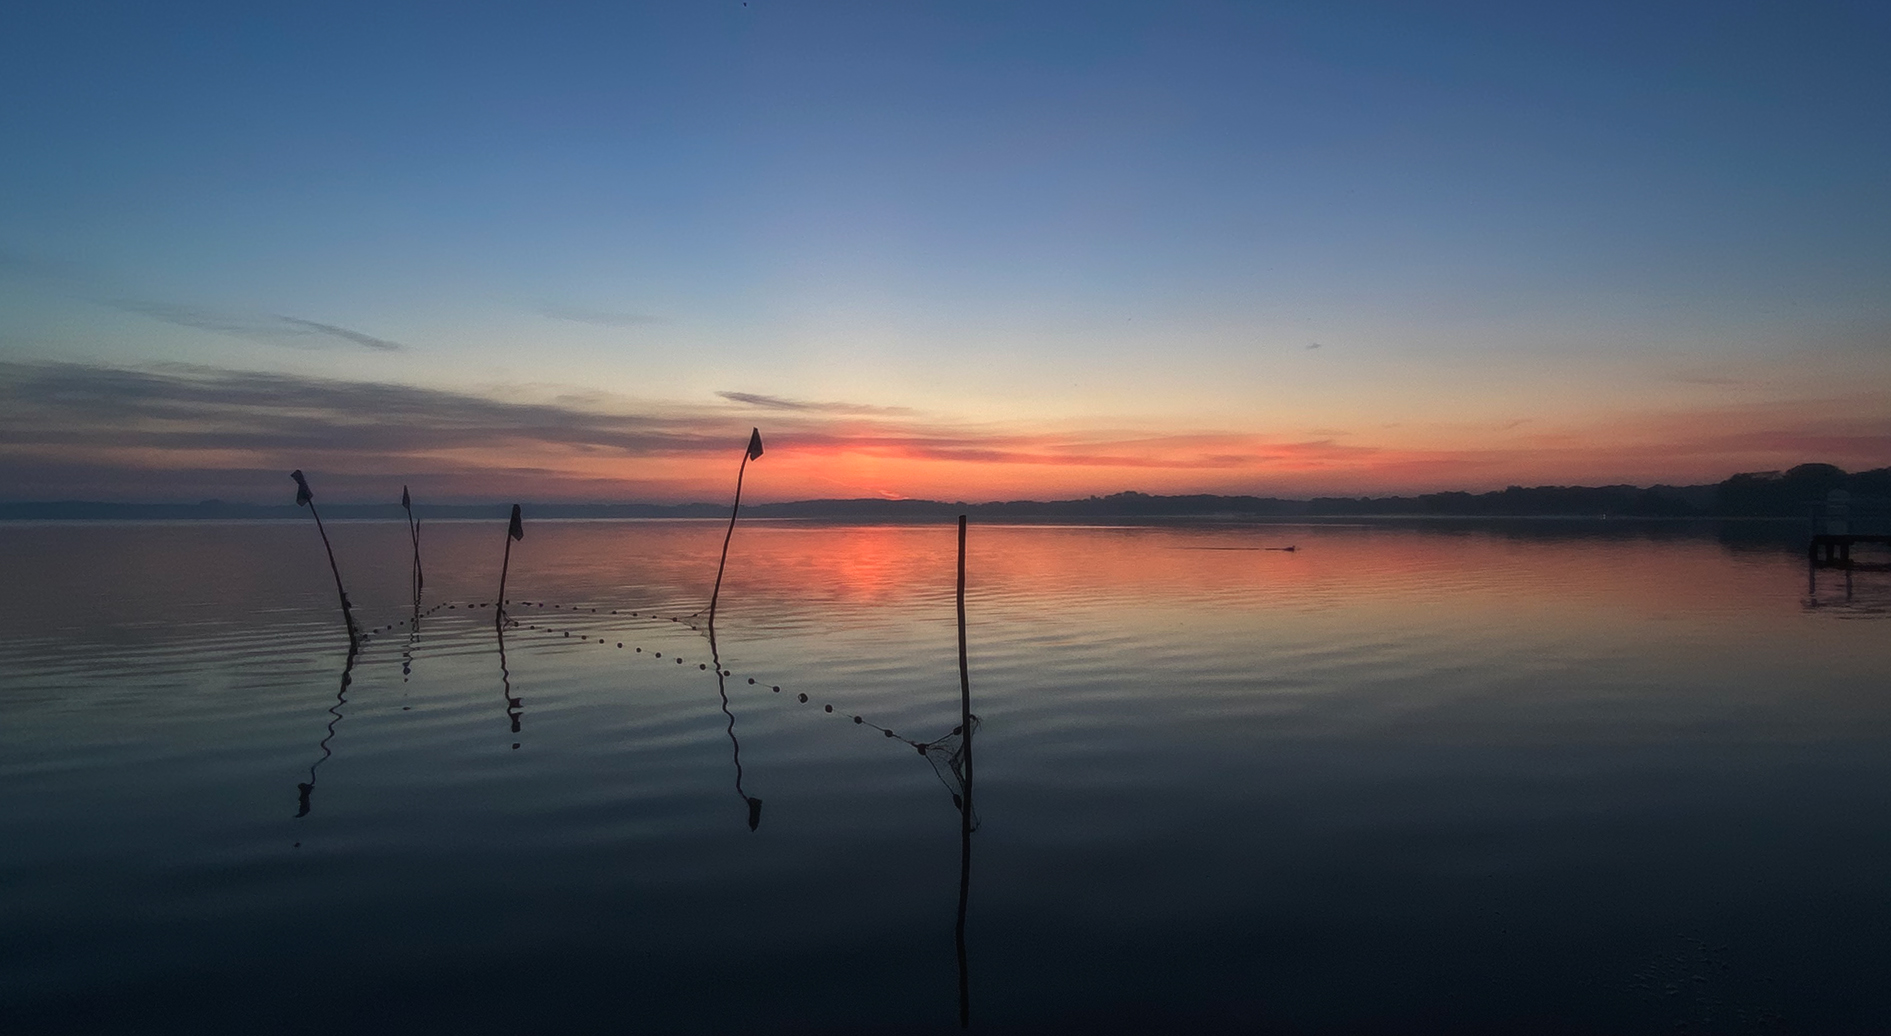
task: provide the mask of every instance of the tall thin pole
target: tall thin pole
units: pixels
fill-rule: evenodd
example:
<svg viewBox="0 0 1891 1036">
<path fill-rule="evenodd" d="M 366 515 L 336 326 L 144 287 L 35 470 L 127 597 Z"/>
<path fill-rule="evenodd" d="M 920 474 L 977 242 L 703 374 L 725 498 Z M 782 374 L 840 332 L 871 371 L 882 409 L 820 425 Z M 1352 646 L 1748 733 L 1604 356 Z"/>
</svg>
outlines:
<svg viewBox="0 0 1891 1036">
<path fill-rule="evenodd" d="M 726 558 L 739 511 L 742 484 L 747 462 L 762 455 L 763 449 L 758 427 L 752 430 L 752 435 L 738 470 L 738 478 L 730 522 L 726 532 L 708 616 L 708 623 L 712 628 L 714 623 L 720 587 L 726 565 Z"/>
<path fill-rule="evenodd" d="M 422 568 L 418 538 L 418 520 L 413 511 L 408 487 L 404 485 L 401 503 L 406 512 L 410 527 L 410 534 L 413 550 L 413 588 L 417 608 L 420 595 L 424 585 L 424 573 Z"/>
<path fill-rule="evenodd" d="M 502 573 L 498 597 L 495 603 L 495 624 L 502 627 L 505 619 L 505 608 L 507 601 L 505 594 L 505 589 L 509 567 L 510 545 L 515 540 L 522 540 L 523 536 L 521 506 L 514 503 L 511 512 L 502 564 Z"/>
<path fill-rule="evenodd" d="M 508 535 L 505 546 L 502 564 L 502 573 L 495 613 L 496 624 L 503 624 L 505 608 L 505 588 L 509 566 L 509 558 L 511 539 Z"/>
<path fill-rule="evenodd" d="M 969 1028 L 970 1005 L 965 927 L 971 867 L 971 836 L 973 828 L 973 721 L 970 698 L 965 605 L 965 571 L 967 516 L 960 515 L 958 527 L 957 605 L 959 662 L 962 702 L 962 751 L 964 795 L 961 810 L 961 875 L 955 936 L 958 969 L 961 1028 Z"/>
<path fill-rule="evenodd" d="M 972 717 L 967 650 L 966 611 L 965 605 L 967 516 L 960 515 L 958 529 L 957 598 L 958 654 L 962 702 L 963 760 L 966 788 L 966 815 L 969 821 L 971 814 L 970 788 L 972 775 Z"/>
<path fill-rule="evenodd" d="M 359 633 L 352 617 L 351 604 L 345 592 L 330 542 L 313 501 L 313 494 L 302 471 L 298 469 L 291 473 L 291 477 L 298 484 L 297 503 L 310 509 L 318 528 L 337 588 L 340 605 L 349 638 L 351 652 L 357 648 L 359 643 Z"/>
</svg>

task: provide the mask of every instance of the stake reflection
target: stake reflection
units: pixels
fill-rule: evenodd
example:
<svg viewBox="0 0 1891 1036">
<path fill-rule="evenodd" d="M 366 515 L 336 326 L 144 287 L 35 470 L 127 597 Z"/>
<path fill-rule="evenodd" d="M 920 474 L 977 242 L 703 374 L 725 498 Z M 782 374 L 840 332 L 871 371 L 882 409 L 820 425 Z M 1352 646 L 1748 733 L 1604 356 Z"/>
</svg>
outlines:
<svg viewBox="0 0 1891 1036">
<path fill-rule="evenodd" d="M 336 733 L 336 727 L 343 718 L 342 707 L 347 704 L 346 695 L 352 681 L 352 672 L 358 656 L 357 650 L 351 643 L 341 675 L 335 703 L 328 710 L 332 717 L 318 746 L 321 754 L 310 766 L 307 781 L 298 783 L 298 812 L 294 815 L 298 818 L 308 815 L 312 807 L 311 797 L 316 784 L 318 768 L 333 755 L 329 746 Z"/>
<path fill-rule="evenodd" d="M 732 745 L 732 755 L 735 772 L 735 789 L 747 806 L 748 826 L 751 831 L 757 830 L 761 817 L 762 800 L 747 794 L 743 786 L 743 769 L 740 757 L 740 747 L 735 728 L 735 718 L 730 708 L 726 684 L 727 675 L 720 659 L 713 619 L 707 628 L 709 643 L 722 711 L 727 719 L 727 733 Z"/>
<path fill-rule="evenodd" d="M 506 620 L 502 619 L 495 624 L 495 634 L 499 667 L 502 680 L 502 692 L 505 705 L 505 714 L 509 721 L 511 733 L 517 734 L 521 732 L 522 712 L 522 699 L 514 696 L 511 689 L 505 644 L 505 628 Z M 515 741 L 511 747 L 515 750 L 521 746 Z"/>
</svg>

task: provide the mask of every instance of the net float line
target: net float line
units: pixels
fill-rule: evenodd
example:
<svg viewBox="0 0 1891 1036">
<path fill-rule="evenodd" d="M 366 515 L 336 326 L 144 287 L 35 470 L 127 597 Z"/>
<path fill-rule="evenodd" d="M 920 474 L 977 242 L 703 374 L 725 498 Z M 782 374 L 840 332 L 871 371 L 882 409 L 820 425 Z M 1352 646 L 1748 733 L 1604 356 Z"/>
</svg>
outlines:
<svg viewBox="0 0 1891 1036">
<path fill-rule="evenodd" d="M 515 631 L 542 633 L 562 641 L 568 640 L 599 646 L 616 645 L 613 650 L 626 650 L 653 660 L 664 659 L 666 653 L 612 637 L 596 637 L 596 631 L 569 626 L 532 623 L 518 617 L 508 616 L 509 627 Z M 512 603 L 515 608 L 550 609 L 576 615 L 592 615 L 636 618 L 648 622 L 670 622 L 700 633 L 705 629 L 689 621 L 690 616 L 666 616 L 643 609 L 610 609 L 602 607 L 570 606 L 548 602 L 519 600 Z M 946 735 L 922 741 L 907 737 L 860 714 L 838 709 L 830 702 L 821 702 L 823 713 L 852 719 L 855 724 L 881 733 L 884 737 L 900 741 L 922 754 L 930 753 L 942 742 L 960 735 L 963 722 Z M 454 601 L 437 603 L 422 611 L 421 618 L 427 618 L 444 611 L 464 610 L 470 612 L 496 607 L 492 601 Z M 402 619 L 366 630 L 362 636 L 363 646 L 386 634 L 399 631 L 413 623 L 412 619 Z M 781 685 L 744 676 L 747 685 L 767 688 L 771 694 L 784 693 Z M 798 692 L 791 695 L 798 704 L 817 704 L 808 693 Z M 689 665 L 689 660 L 671 650 L 668 660 L 676 665 Z M 698 671 L 708 671 L 709 662 L 697 662 Z M 732 670 L 722 669 L 723 678 L 738 676 Z M 978 720 L 973 716 L 974 730 Z"/>
</svg>

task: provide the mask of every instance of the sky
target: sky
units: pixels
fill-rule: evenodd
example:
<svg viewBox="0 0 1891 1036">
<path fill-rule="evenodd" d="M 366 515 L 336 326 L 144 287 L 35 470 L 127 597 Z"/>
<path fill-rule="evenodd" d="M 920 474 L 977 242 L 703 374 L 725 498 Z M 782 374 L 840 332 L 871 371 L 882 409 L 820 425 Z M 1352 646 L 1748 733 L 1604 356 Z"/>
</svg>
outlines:
<svg viewBox="0 0 1891 1036">
<path fill-rule="evenodd" d="M 1816 460 L 1856 470 L 1891 463 L 1891 8 L 1881 3 L 848 3 L 159 5 L 27 2 L 0 16 L 0 500 L 291 500 L 295 467 L 336 499 L 382 500 L 410 483 L 425 500 L 674 501 L 723 499 L 752 426 L 768 443 L 744 497 L 1056 498 L 1122 491 L 1356 495 L 1547 484 L 1694 484 Z"/>
</svg>

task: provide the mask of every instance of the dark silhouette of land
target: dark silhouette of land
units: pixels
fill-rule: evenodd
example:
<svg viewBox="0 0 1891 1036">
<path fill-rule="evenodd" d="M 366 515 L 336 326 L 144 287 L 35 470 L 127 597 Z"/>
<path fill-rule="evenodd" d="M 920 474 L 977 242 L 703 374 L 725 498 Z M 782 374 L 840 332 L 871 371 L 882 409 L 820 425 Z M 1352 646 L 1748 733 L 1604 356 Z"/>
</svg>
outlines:
<svg viewBox="0 0 1891 1036">
<path fill-rule="evenodd" d="M 1068 500 L 971 503 L 927 500 L 827 499 L 745 505 L 745 512 L 755 519 L 782 518 L 892 522 L 952 521 L 961 513 L 987 521 L 1106 521 L 1181 518 L 1265 518 L 1379 516 L 1469 517 L 1806 518 L 1835 490 L 1845 490 L 1862 506 L 1891 502 L 1891 467 L 1849 473 L 1829 464 L 1803 464 L 1788 470 L 1737 474 L 1716 484 L 1685 486 L 1515 486 L 1487 493 L 1443 492 L 1409 496 L 1285 498 L 1202 494 L 1167 496 L 1130 492 Z M 0 520 L 46 520 L 257 519 L 297 517 L 294 505 L 258 505 L 209 500 L 194 504 L 149 504 L 66 501 L 0 503 Z M 551 503 L 533 505 L 534 513 L 544 518 L 720 518 L 729 514 L 728 504 Z M 504 519 L 510 504 L 414 504 L 413 514 L 429 519 Z M 325 505 L 333 519 L 405 519 L 407 513 L 397 504 Z"/>
</svg>

